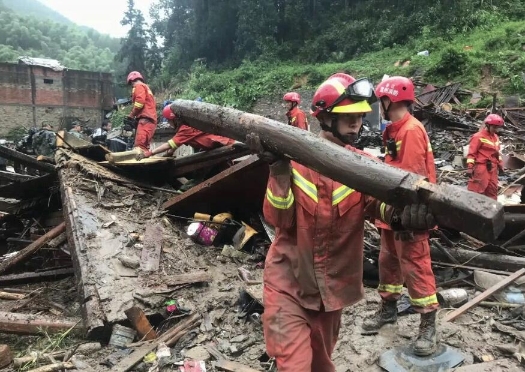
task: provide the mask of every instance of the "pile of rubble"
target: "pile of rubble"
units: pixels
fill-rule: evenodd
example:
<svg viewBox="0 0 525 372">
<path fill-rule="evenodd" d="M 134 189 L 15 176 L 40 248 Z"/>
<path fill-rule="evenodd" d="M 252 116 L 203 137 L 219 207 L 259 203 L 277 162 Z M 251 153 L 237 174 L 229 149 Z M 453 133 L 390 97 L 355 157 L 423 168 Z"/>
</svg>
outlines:
<svg viewBox="0 0 525 372">
<path fill-rule="evenodd" d="M 0 156 L 36 170 L 35 175 L 0 175 L 8 183 L 0 188 L 0 238 L 3 243 L 0 262 L 0 366 L 21 370 L 52 371 L 71 369 L 86 371 L 275 371 L 273 360 L 266 356 L 261 324 L 263 260 L 275 233 L 260 214 L 268 175 L 268 165 L 241 149 L 226 148 L 174 158 L 154 158 L 113 163 L 105 161 L 107 150 L 101 146 L 75 141 L 63 133 L 52 165 L 0 146 Z M 525 323 L 525 207 L 508 204 L 505 215 L 506 227 L 497 242 L 486 243 L 451 229 L 435 230 L 431 239 L 432 257 L 440 294 L 440 343 L 457 351 L 465 365 L 455 370 L 466 371 L 472 363 L 477 370 L 521 370 Z M 373 338 L 359 335 L 360 323 L 377 308 L 379 234 L 373 224 L 367 222 L 365 238 L 365 266 L 366 300 L 344 311 L 341 336 L 333 358 L 338 371 L 378 371 L 377 361 L 386 348 L 406 344 L 415 334 L 413 313 L 407 300 L 399 302 L 400 331 L 381 333 Z M 435 93 L 415 109 L 430 130 L 441 182 L 465 185 L 463 148 L 468 142 L 468 134 L 479 128 L 475 117 L 443 108 L 461 89 L 453 87 Z M 520 161 L 519 130 L 504 133 L 505 142 L 515 161 Z M 228 162 L 229 166 L 193 187 L 185 187 L 197 173 Z M 519 114 L 514 116 L 517 124 L 525 123 Z M 510 185 L 515 181 L 509 177 L 503 179 Z"/>
</svg>

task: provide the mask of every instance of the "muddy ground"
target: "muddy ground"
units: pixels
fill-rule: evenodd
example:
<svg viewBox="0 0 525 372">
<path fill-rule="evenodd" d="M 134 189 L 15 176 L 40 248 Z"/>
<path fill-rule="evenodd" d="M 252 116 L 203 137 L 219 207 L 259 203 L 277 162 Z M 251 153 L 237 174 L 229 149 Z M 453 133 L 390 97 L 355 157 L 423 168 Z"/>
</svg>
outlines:
<svg viewBox="0 0 525 372">
<path fill-rule="evenodd" d="M 221 247 L 207 247 L 196 244 L 184 236 L 184 224 L 175 223 L 164 229 L 164 241 L 162 270 L 168 273 L 185 272 L 207 268 L 214 278 L 207 284 L 189 286 L 173 292 L 170 297 L 179 301 L 180 305 L 205 316 L 206 322 L 183 338 L 174 349 L 177 359 L 182 359 L 187 351 L 201 345 L 212 343 L 227 357 L 257 369 L 265 370 L 259 359 L 265 352 L 261 324 L 257 321 L 239 317 L 238 301 L 240 291 L 246 286 L 238 275 L 238 268 L 243 267 L 251 271 L 254 280 L 259 280 L 263 274 L 258 262 L 241 262 L 221 255 Z M 418 315 L 401 316 L 398 326 L 388 327 L 376 336 L 361 336 L 358 330 L 364 318 L 372 314 L 378 304 L 379 298 L 374 289 L 367 287 L 365 300 L 344 311 L 341 333 L 333 358 L 338 372 L 349 371 L 381 371 L 375 364 L 380 354 L 388 349 L 409 343 L 417 334 Z M 514 338 L 492 330 L 491 319 L 504 317 L 506 312 L 499 313 L 496 309 L 488 309 L 477 307 L 470 314 L 461 317 L 453 323 L 441 324 L 439 328 L 441 342 L 459 349 L 465 357 L 465 363 L 469 364 L 484 356 L 505 357 L 497 350 L 496 345 L 515 343 Z M 79 304 L 75 301 L 76 289 L 73 279 L 65 279 L 57 282 L 27 285 L 20 288 L 40 291 L 35 300 L 19 308 L 18 312 L 53 314 L 50 309 L 64 306 L 63 315 L 80 317 Z M 48 347 L 48 351 L 87 341 L 80 338 L 68 337 L 50 348 L 50 344 L 56 342 L 57 336 L 25 337 L 0 335 L 0 343 L 8 343 L 18 356 Z M 105 347 L 99 352 L 84 359 L 97 371 L 110 371 L 111 368 L 98 364 L 117 351 L 111 347 Z M 20 305 L 18 301 L 2 301 L 1 308 L 5 311 Z M 516 362 L 509 360 L 504 371 L 521 370 Z M 205 329 L 208 318 L 212 329 Z M 150 310 L 163 312 L 162 306 Z M 57 302 L 58 306 L 50 306 L 49 301 Z M 146 366 L 139 366 L 137 370 L 147 370 Z M 448 311 L 441 310 L 440 318 Z M 209 362 L 208 370 L 215 371 Z M 175 371 L 176 367 L 163 369 Z"/>
</svg>

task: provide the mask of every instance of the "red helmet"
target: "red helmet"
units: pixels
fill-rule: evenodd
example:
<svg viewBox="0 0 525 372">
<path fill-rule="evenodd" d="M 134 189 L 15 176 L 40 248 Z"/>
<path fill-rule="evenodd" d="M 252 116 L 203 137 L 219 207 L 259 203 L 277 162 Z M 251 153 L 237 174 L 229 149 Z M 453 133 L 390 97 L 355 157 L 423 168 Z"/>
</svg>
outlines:
<svg viewBox="0 0 525 372">
<path fill-rule="evenodd" d="M 313 97 L 311 108 L 311 114 L 316 117 L 319 113 L 324 111 L 336 113 L 366 113 L 372 111 L 370 105 L 366 99 L 355 101 L 351 100 L 348 96 L 343 98 L 343 94 L 347 93 L 347 88 L 351 85 L 356 82 L 356 79 L 347 74 L 341 73 L 336 73 L 328 78 L 328 79 L 319 86 Z M 373 91 L 371 93 L 373 96 Z"/>
<path fill-rule="evenodd" d="M 172 111 L 170 105 L 168 105 L 163 108 L 162 114 L 165 119 L 172 120 L 176 118 L 176 114 Z"/>
<path fill-rule="evenodd" d="M 375 90 L 376 96 L 380 99 L 383 97 L 388 97 L 391 102 L 395 102 L 408 101 L 413 102 L 415 99 L 414 87 L 413 82 L 409 79 L 405 77 L 399 76 L 393 76 L 384 80 L 378 84 Z"/>
<path fill-rule="evenodd" d="M 138 79 L 142 79 L 140 80 L 144 81 L 144 79 L 140 72 L 136 71 L 133 71 L 129 73 L 127 77 L 127 82 L 128 86 L 132 82 Z"/>
<path fill-rule="evenodd" d="M 294 92 L 288 92 L 283 96 L 283 100 L 286 101 L 294 102 L 298 104 L 300 103 L 301 99 L 300 95 L 298 93 Z"/>
<path fill-rule="evenodd" d="M 490 114 L 485 118 L 484 123 L 488 125 L 503 126 L 504 124 L 504 119 L 500 116 L 496 114 Z"/>
</svg>

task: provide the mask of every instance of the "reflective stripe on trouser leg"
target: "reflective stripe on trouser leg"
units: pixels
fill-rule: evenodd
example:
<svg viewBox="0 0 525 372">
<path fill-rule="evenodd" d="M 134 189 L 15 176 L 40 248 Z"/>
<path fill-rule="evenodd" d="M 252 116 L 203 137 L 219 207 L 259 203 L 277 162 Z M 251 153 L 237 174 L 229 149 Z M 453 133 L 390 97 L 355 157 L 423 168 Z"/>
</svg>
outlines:
<svg viewBox="0 0 525 372">
<path fill-rule="evenodd" d="M 382 299 L 388 301 L 393 301 L 399 299 L 403 286 L 402 287 L 403 279 L 400 264 L 396 249 L 394 235 L 393 231 L 384 229 L 381 232 L 381 248 L 379 256 L 379 275 L 380 283 L 378 289 L 378 291 Z"/>
</svg>

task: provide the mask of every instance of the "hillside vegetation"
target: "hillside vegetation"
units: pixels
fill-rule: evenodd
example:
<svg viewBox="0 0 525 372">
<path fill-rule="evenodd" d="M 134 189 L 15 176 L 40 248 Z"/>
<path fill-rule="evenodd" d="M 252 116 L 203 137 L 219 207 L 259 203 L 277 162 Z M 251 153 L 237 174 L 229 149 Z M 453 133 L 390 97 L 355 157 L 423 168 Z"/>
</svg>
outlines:
<svg viewBox="0 0 525 372">
<path fill-rule="evenodd" d="M 27 0 L 0 0 L 0 62 L 16 62 L 17 58 L 24 55 L 35 57 L 58 59 L 67 68 L 93 71 L 114 72 L 118 66 L 115 62 L 114 58 L 120 47 L 120 40 L 101 34 L 93 30 L 85 30 L 70 22 L 62 21 L 58 22 L 51 19 L 61 20 L 61 16 L 38 2 Z M 8 3 L 15 7 L 28 6 L 35 3 L 46 9 L 41 16 L 23 15 L 7 6 Z M 36 7 L 35 11 L 41 9 Z"/>
<path fill-rule="evenodd" d="M 210 102 L 248 109 L 257 98 L 299 86 L 313 88 L 333 72 L 346 70 L 356 75 L 378 79 L 384 74 L 420 75 L 426 81 L 438 84 L 452 80 L 462 82 L 465 87 L 510 93 L 525 93 L 525 85 L 521 74 L 525 71 L 525 2 L 521 0 L 314 0 L 301 1 L 281 0 L 242 0 L 220 1 L 198 0 L 159 0 L 153 12 L 153 34 L 147 33 L 140 21 L 135 23 L 131 20 L 133 35 L 144 35 L 142 45 L 132 36 L 134 56 L 141 54 L 144 60 L 127 64 L 129 69 L 143 63 L 148 80 L 155 88 L 189 98 L 201 96 Z M 429 56 L 417 56 L 417 52 L 429 50 Z M 156 39 L 165 41 L 164 45 L 155 44 Z"/>
</svg>

